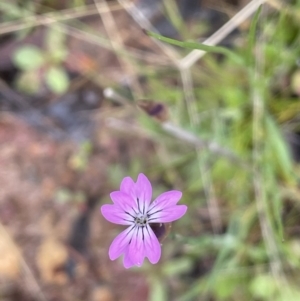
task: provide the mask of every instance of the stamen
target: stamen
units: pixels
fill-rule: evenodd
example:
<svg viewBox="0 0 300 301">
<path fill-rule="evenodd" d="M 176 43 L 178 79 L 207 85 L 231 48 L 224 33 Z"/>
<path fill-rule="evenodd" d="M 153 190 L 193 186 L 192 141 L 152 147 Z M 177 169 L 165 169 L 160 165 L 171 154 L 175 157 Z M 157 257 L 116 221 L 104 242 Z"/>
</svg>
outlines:
<svg viewBox="0 0 300 301">
<path fill-rule="evenodd" d="M 135 225 L 137 225 L 139 227 L 143 227 L 147 226 L 148 222 L 148 216 L 147 216 L 140 214 L 135 217 L 134 218 Z"/>
</svg>

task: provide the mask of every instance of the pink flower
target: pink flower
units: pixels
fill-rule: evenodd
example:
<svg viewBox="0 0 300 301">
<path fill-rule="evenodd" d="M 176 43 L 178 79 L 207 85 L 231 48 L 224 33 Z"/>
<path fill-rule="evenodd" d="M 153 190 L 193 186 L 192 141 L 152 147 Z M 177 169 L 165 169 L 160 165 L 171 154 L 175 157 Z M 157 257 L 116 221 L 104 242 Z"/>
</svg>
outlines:
<svg viewBox="0 0 300 301">
<path fill-rule="evenodd" d="M 124 267 L 127 268 L 134 266 L 141 266 L 146 256 L 152 264 L 156 264 L 159 260 L 161 255 L 161 246 L 156 236 L 150 226 L 151 223 L 164 223 L 171 222 L 180 218 L 187 212 L 187 206 L 183 205 L 176 205 L 182 196 L 182 192 L 176 190 L 165 192 L 158 196 L 151 204 L 152 192 L 152 187 L 147 177 L 143 174 L 139 174 L 136 184 L 130 177 L 125 177 L 122 181 L 120 187 L 120 191 L 115 191 L 110 194 L 113 204 L 106 204 L 101 207 L 101 211 L 104 217 L 109 221 L 116 224 L 126 225 L 129 227 L 119 234 L 113 241 L 109 249 L 109 256 L 112 261 L 124 253 Z"/>
</svg>

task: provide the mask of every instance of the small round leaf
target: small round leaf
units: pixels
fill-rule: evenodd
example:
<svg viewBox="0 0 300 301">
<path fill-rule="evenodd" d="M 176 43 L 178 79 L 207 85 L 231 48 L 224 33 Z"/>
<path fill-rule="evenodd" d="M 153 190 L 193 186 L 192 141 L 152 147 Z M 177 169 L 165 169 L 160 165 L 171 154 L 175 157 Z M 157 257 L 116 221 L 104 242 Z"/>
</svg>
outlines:
<svg viewBox="0 0 300 301">
<path fill-rule="evenodd" d="M 13 61 L 15 65 L 19 68 L 23 70 L 31 70 L 36 69 L 42 66 L 45 62 L 44 56 L 42 51 L 38 48 L 32 45 L 25 45 L 17 49 L 13 55 Z"/>
<path fill-rule="evenodd" d="M 47 84 L 51 91 L 58 94 L 62 94 L 62 93 L 66 92 L 69 86 L 69 80 L 68 76 L 66 72 L 63 68 L 57 67 L 50 67 L 47 72 L 45 78 Z"/>
</svg>

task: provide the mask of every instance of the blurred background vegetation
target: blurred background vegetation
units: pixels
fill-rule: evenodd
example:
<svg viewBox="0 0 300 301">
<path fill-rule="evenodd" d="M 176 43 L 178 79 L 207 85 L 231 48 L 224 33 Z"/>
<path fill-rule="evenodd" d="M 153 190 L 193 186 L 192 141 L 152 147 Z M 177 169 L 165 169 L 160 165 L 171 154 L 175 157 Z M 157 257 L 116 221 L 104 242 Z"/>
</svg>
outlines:
<svg viewBox="0 0 300 301">
<path fill-rule="evenodd" d="M 218 301 L 296 301 L 300 300 L 300 192 L 299 188 L 300 130 L 300 0 L 215 0 L 130 0 L 13 0 L 0 2 L 0 184 L 0 301 L 62 301 L 66 300 L 116 301 L 120 300 L 179 301 L 209 300 Z M 120 260 L 112 262 L 108 259 L 108 246 L 121 228 L 106 222 L 99 212 L 99 205 L 109 202 L 109 192 L 118 190 L 121 179 L 128 175 L 136 179 L 139 172 L 145 173 L 153 184 L 155 196 L 164 191 L 174 189 L 183 191 L 182 203 L 189 205 L 188 214 L 174 224 L 163 243 L 163 254 L 159 264 L 125 270 Z"/>
</svg>

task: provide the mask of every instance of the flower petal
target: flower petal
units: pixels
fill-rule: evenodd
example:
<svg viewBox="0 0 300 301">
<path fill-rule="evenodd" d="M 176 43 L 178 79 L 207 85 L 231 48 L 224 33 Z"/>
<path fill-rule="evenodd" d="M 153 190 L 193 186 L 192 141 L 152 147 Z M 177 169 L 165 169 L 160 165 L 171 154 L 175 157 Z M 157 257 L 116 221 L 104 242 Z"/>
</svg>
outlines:
<svg viewBox="0 0 300 301">
<path fill-rule="evenodd" d="M 115 260 L 117 258 L 123 253 L 125 252 L 126 253 L 129 246 L 129 243 L 132 237 L 134 229 L 134 226 L 130 227 L 129 227 L 118 235 L 113 241 L 110 246 L 109 251 L 109 256 L 111 260 Z"/>
<path fill-rule="evenodd" d="M 126 269 L 130 268 L 130 267 L 134 266 L 134 264 L 131 260 L 128 253 L 128 249 L 127 248 L 124 254 L 123 264 Z"/>
<path fill-rule="evenodd" d="M 133 265 L 141 266 L 144 262 L 144 258 L 147 257 L 152 264 L 156 264 L 159 260 L 161 255 L 161 249 L 160 244 L 153 231 L 149 225 L 145 227 L 137 227 L 134 232 L 128 249 L 127 250 L 128 253 L 125 253 L 124 262 L 124 266 L 129 267 Z"/>
<path fill-rule="evenodd" d="M 130 214 L 123 211 L 122 209 L 115 205 L 106 204 L 102 206 L 101 207 L 101 212 L 105 219 L 113 223 L 117 224 L 126 225 L 130 225 L 134 222 L 133 218 Z"/>
<path fill-rule="evenodd" d="M 145 231 L 145 227 L 136 227 L 132 236 L 128 249 L 128 255 L 131 262 L 135 265 L 140 266 L 143 264 L 146 254 L 144 242 Z"/>
<path fill-rule="evenodd" d="M 147 211 L 152 197 L 152 187 L 150 182 L 146 176 L 144 174 L 140 173 L 138 176 L 136 184 L 136 191 L 135 189 L 137 200 L 137 204 L 140 211 L 141 212 L 143 213 Z"/>
<path fill-rule="evenodd" d="M 161 256 L 161 247 L 159 242 L 156 236 L 150 226 L 147 226 L 146 230 L 148 233 L 148 235 L 145 235 L 145 245 L 146 255 L 151 263 L 154 264 L 156 264 L 159 260 Z"/>
<path fill-rule="evenodd" d="M 135 191 L 135 185 L 136 185 L 131 177 L 125 177 L 122 181 L 120 185 L 120 191 L 127 194 L 133 198 L 134 199 L 136 198 Z"/>
<path fill-rule="evenodd" d="M 175 190 L 169 191 L 161 194 L 153 201 L 148 210 L 149 220 L 150 223 L 160 223 L 171 222 L 180 218 L 186 213 L 187 209 L 186 205 L 176 205 L 182 196 L 182 192 Z"/>
<path fill-rule="evenodd" d="M 172 191 L 165 192 L 158 196 L 151 204 L 149 208 L 148 213 L 154 212 L 154 207 L 155 209 L 155 210 L 159 210 L 171 207 L 176 205 L 179 200 L 180 200 L 182 196 L 182 192 L 176 190 L 172 190 Z"/>
<path fill-rule="evenodd" d="M 187 206 L 185 205 L 177 205 L 165 209 L 154 211 L 152 209 L 152 213 L 150 215 L 149 220 L 148 218 L 149 223 L 165 223 L 174 221 L 180 218 L 185 214 L 187 210 Z"/>
<path fill-rule="evenodd" d="M 115 191 L 109 194 L 114 204 L 118 206 L 125 211 L 126 211 L 132 214 L 136 208 L 136 206 L 135 199 L 130 196 L 126 193 L 119 191 Z"/>
</svg>

